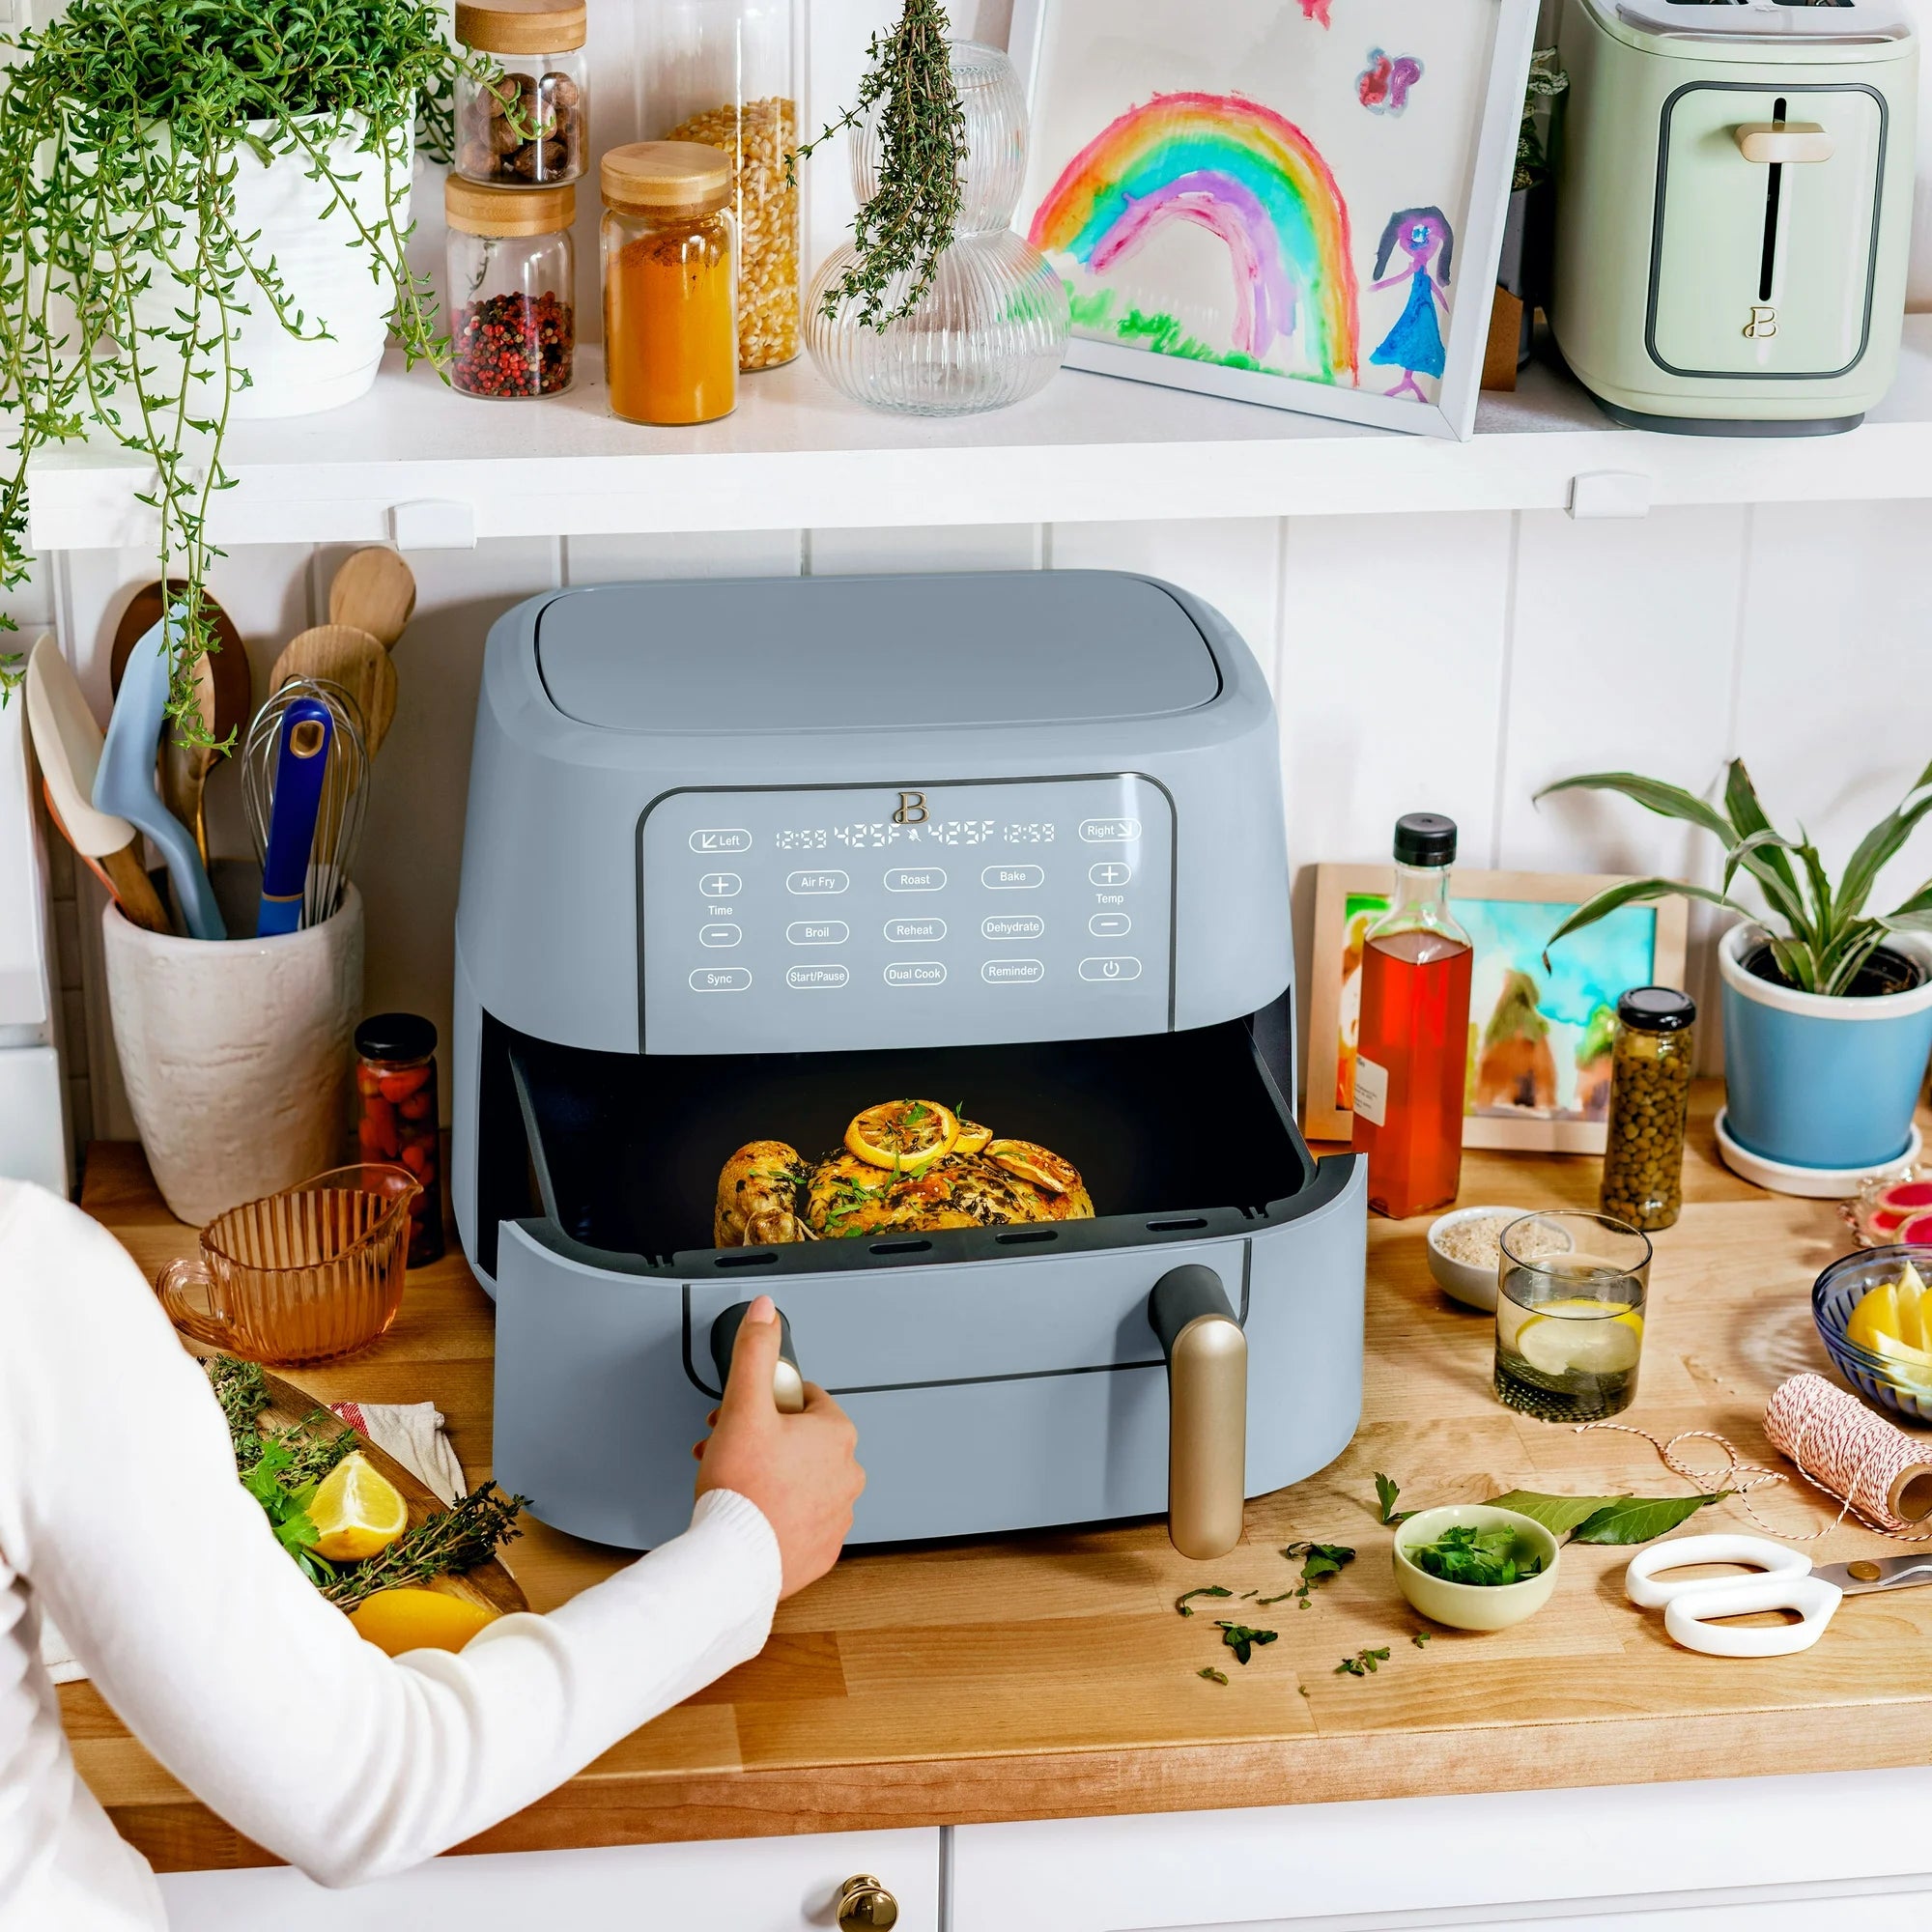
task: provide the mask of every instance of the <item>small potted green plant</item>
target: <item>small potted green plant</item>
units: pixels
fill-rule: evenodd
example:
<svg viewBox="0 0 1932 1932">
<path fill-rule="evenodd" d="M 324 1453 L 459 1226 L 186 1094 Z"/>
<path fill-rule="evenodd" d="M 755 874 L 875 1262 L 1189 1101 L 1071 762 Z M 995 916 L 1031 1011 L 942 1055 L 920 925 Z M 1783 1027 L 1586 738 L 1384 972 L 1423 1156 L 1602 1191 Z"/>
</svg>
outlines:
<svg viewBox="0 0 1932 1932">
<path fill-rule="evenodd" d="M 0 480 L 0 584 L 15 585 L 26 572 L 27 466 L 41 450 L 92 435 L 109 439 L 152 464 L 162 576 L 185 580 L 186 631 L 173 654 L 170 713 L 185 742 L 207 740 L 192 695 L 192 666 L 212 639 L 202 592 L 210 503 L 225 483 L 220 449 L 231 419 L 304 412 L 353 400 L 372 384 L 390 330 L 410 359 L 446 360 L 430 291 L 406 262 L 411 172 L 420 114 L 426 150 L 445 158 L 450 78 L 473 58 L 451 47 L 438 7 L 414 0 L 76 0 L 59 17 L 6 43 L 14 60 L 0 71 L 0 405 L 12 421 Z M 19 657 L 0 651 L 0 699 L 19 681 Z"/>
<path fill-rule="evenodd" d="M 1742 914 L 1719 944 L 1727 1101 L 1721 1129 L 1743 1153 L 1782 1168 L 1817 1171 L 1818 1192 L 1902 1159 L 1911 1146 L 1913 1116 L 1932 1045 L 1932 878 L 1886 914 L 1866 910 L 1879 871 L 1901 851 L 1932 806 L 1932 766 L 1928 766 L 1900 804 L 1867 833 L 1834 881 L 1806 837 L 1789 838 L 1773 828 L 1742 760 L 1731 762 L 1721 805 L 1711 805 L 1679 787 L 1626 773 L 1585 775 L 1547 787 L 1538 797 L 1577 789 L 1608 791 L 1711 833 L 1725 848 L 1719 890 L 1663 878 L 1639 878 L 1605 890 L 1573 914 L 1551 936 L 1551 943 L 1629 903 L 1680 895 Z M 1762 916 L 1731 895 L 1741 874 L 1754 884 L 1769 912 Z"/>
</svg>

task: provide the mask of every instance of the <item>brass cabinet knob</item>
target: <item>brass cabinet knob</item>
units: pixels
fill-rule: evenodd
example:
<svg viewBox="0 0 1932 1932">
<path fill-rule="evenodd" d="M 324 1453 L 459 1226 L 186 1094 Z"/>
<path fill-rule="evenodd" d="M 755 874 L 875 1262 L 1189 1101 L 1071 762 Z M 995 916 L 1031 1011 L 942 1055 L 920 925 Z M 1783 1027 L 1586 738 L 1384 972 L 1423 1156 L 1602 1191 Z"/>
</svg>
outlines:
<svg viewBox="0 0 1932 1932">
<path fill-rule="evenodd" d="M 837 1902 L 837 1920 L 840 1932 L 881 1932 L 895 1925 L 898 1918 L 898 1906 L 895 1898 L 876 1878 L 868 1875 L 856 1875 L 847 1879 L 839 1889 Z"/>
</svg>

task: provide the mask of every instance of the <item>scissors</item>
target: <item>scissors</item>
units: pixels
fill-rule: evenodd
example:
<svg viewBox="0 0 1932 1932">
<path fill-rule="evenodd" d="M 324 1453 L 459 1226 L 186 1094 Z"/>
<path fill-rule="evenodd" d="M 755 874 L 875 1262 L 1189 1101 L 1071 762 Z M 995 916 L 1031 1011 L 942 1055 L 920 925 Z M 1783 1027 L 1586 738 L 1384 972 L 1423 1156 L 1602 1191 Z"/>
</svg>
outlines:
<svg viewBox="0 0 1932 1932">
<path fill-rule="evenodd" d="M 1804 1552 L 1756 1536 L 1717 1534 L 1671 1541 L 1639 1552 L 1625 1572 L 1629 1601 L 1643 1608 L 1663 1608 L 1666 1633 L 1680 1645 L 1702 1654 L 1729 1658 L 1763 1658 L 1794 1655 L 1817 1643 L 1844 1598 L 1932 1583 L 1932 1556 L 1902 1555 L 1864 1559 L 1814 1568 Z M 1761 1574 L 1749 1577 L 1667 1580 L 1668 1571 L 1719 1563 L 1747 1565 Z M 1728 1627 L 1714 1620 L 1769 1610 L 1789 1610 L 1800 1615 L 1798 1624 L 1760 1628 Z"/>
</svg>

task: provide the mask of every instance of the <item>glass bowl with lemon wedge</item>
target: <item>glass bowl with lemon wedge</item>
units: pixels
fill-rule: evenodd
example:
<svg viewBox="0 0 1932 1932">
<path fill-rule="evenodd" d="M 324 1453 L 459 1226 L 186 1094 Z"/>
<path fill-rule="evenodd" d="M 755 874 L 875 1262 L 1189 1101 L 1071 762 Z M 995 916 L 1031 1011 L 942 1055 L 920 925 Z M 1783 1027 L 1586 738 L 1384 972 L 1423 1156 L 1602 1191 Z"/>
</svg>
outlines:
<svg viewBox="0 0 1932 1932">
<path fill-rule="evenodd" d="M 1932 1244 L 1909 1244 L 1863 1249 L 1834 1262 L 1819 1275 L 1812 1291 L 1813 1321 L 1836 1368 L 1863 1396 L 1910 1420 L 1932 1423 Z"/>
</svg>

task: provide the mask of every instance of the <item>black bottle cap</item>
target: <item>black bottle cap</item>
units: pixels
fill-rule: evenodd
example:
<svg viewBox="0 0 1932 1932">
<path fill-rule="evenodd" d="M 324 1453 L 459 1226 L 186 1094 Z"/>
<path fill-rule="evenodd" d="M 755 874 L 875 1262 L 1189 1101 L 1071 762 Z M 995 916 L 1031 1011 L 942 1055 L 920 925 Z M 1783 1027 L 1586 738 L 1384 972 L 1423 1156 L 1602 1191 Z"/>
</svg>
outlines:
<svg viewBox="0 0 1932 1932">
<path fill-rule="evenodd" d="M 1626 991 L 1619 999 L 1616 1015 L 1622 1024 L 1635 1030 L 1653 1033 L 1669 1033 L 1689 1029 L 1696 1020 L 1696 1005 L 1690 996 L 1678 990 L 1661 986 L 1646 986 Z"/>
<path fill-rule="evenodd" d="M 364 1058 L 390 1061 L 419 1061 L 435 1053 L 439 1039 L 435 1024 L 423 1016 L 405 1012 L 391 1012 L 367 1016 L 357 1026 L 354 1037 L 355 1051 Z"/>
<path fill-rule="evenodd" d="M 1419 812 L 1405 815 L 1398 820 L 1394 837 L 1393 855 L 1398 864 L 1415 867 L 1438 867 L 1453 864 L 1457 853 L 1457 827 L 1452 819 L 1438 813 Z"/>
</svg>

